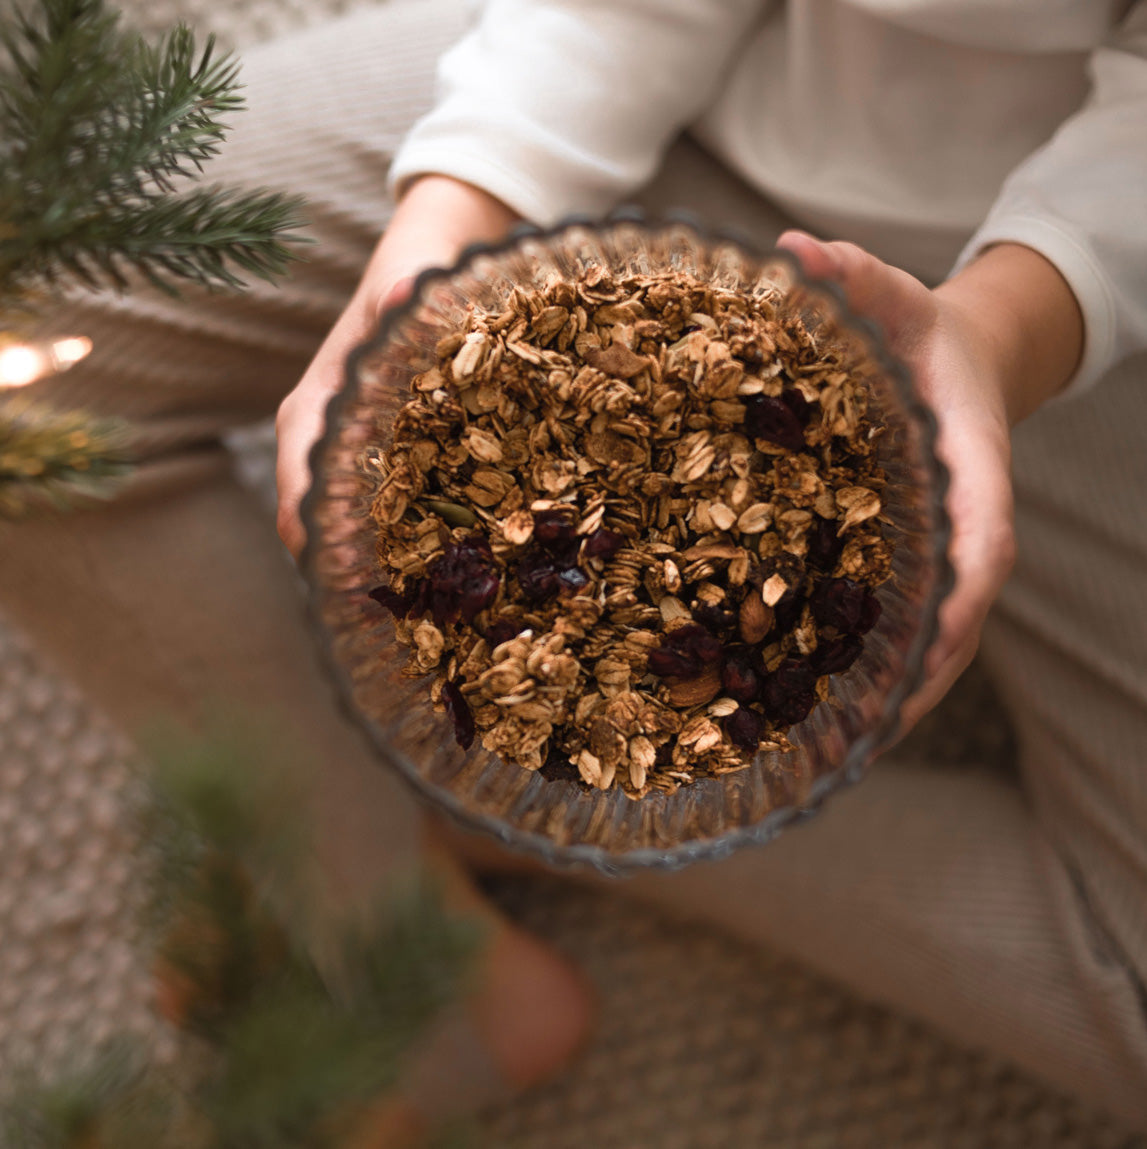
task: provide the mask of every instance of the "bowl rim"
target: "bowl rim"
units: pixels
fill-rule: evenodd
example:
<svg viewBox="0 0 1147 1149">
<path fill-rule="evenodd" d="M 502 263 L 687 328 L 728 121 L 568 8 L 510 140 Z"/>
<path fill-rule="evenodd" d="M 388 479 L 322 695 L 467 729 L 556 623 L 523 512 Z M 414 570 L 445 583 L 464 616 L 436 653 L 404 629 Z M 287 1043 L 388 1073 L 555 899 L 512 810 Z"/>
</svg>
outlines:
<svg viewBox="0 0 1147 1149">
<path fill-rule="evenodd" d="M 696 861 L 718 860 L 745 846 L 764 844 L 786 827 L 810 817 L 830 795 L 861 780 L 872 760 L 897 739 L 903 702 L 925 681 L 925 658 L 939 631 L 939 608 L 956 581 L 948 551 L 953 527 L 945 505 L 951 472 L 935 452 L 939 428 L 934 412 L 918 393 L 908 367 L 891 352 L 877 323 L 852 311 L 838 283 L 807 276 L 795 256 L 782 249 L 765 250 L 738 230 L 708 225 L 691 212 L 674 211 L 653 215 L 628 205 L 598 217 L 571 213 L 550 227 L 520 223 L 498 242 L 469 244 L 451 266 L 425 268 L 414 280 L 408 298 L 380 314 L 373 335 L 357 344 L 344 360 L 341 385 L 325 405 L 323 431 L 308 452 L 310 482 L 299 509 L 307 539 L 297 564 L 306 584 L 307 615 L 341 708 L 364 733 L 381 759 L 400 774 L 419 798 L 466 829 L 493 838 L 514 851 L 528 853 L 557 868 L 591 869 L 612 877 L 644 870 L 675 870 Z M 321 499 L 324 459 L 339 427 L 341 413 L 359 398 L 359 368 L 420 305 L 433 285 L 468 270 L 478 259 L 510 253 L 528 241 L 553 240 L 578 229 L 605 234 L 623 225 L 637 225 L 652 233 L 685 227 L 706 247 L 733 244 L 755 261 L 784 263 L 795 284 L 831 298 L 840 321 L 866 337 L 876 360 L 891 381 L 910 419 L 918 425 L 932 479 L 929 509 L 935 521 L 931 548 L 937 576 L 922 609 L 926 620 L 908 652 L 904 674 L 887 696 L 880 719 L 849 746 L 838 768 L 818 778 L 801 804 L 775 808 L 758 822 L 666 848 L 643 847 L 615 854 L 598 845 L 559 845 L 541 833 L 522 830 L 495 817 L 466 808 L 453 793 L 425 779 L 404 755 L 394 750 L 379 727 L 355 705 L 351 679 L 336 657 L 321 612 L 321 588 L 316 571 L 316 508 Z M 689 789 L 707 784 L 701 779 Z"/>
</svg>

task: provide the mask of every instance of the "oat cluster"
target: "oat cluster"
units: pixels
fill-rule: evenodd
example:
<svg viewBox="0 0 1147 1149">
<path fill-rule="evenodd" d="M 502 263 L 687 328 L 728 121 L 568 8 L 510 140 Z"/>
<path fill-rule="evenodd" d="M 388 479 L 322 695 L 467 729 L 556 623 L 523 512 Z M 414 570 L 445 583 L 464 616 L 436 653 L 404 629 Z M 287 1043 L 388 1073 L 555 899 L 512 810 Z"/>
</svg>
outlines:
<svg viewBox="0 0 1147 1149">
<path fill-rule="evenodd" d="M 870 407 L 869 364 L 844 342 L 818 342 L 782 297 L 748 298 L 675 272 L 621 278 L 594 266 L 575 282 L 554 277 L 538 291 L 515 290 L 500 315 L 473 309 L 462 328 L 438 343 L 435 366 L 412 380 L 412 396 L 396 417 L 391 446 L 367 450 L 362 463 L 379 481 L 373 507 L 383 584 L 371 595 L 396 616 L 398 641 L 411 649 L 406 673 L 433 676 L 430 697 L 449 712 L 463 747 L 473 742 L 525 768 L 638 797 L 748 766 L 759 748 L 788 749 L 787 731 L 828 696 L 829 675 L 848 671 L 880 611 L 872 590 L 890 575 L 891 546 L 881 526 L 882 475 L 874 449 L 881 425 Z"/>
</svg>

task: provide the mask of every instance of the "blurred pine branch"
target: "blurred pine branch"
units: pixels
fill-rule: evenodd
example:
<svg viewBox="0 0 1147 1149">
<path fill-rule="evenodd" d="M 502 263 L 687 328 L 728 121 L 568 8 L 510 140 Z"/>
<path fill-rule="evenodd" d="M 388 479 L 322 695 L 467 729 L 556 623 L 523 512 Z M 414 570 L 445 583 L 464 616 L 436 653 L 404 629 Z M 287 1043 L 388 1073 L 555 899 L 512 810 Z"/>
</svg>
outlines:
<svg viewBox="0 0 1147 1149">
<path fill-rule="evenodd" d="M 323 962 L 314 960 L 316 907 L 300 909 L 300 903 L 322 901 L 324 890 L 305 876 L 313 864 L 306 829 L 306 794 L 288 765 L 291 754 L 264 728 L 233 720 L 215 722 L 202 737 L 167 729 L 152 741 L 153 763 L 141 823 L 155 886 L 147 929 L 154 940 L 158 1009 L 193 1042 L 192 1072 L 170 1073 L 150 1064 L 139 1047 L 122 1037 L 47 1082 L 31 1079 L 18 1083 L 0 1106 L 0 1145 L 17 1149 L 349 1149 L 370 1125 L 370 1112 L 396 1085 L 411 1050 L 440 1011 L 463 992 L 481 936 L 475 926 L 445 914 L 433 883 L 416 884 L 404 897 L 380 901 L 371 914 L 324 924 Z"/>
<path fill-rule="evenodd" d="M 97 417 L 78 411 L 57 411 L 44 404 L 34 402 L 18 390 L 6 393 L 0 389 L 0 519 L 18 519 L 40 511 L 67 509 L 86 499 L 110 496 L 130 469 L 128 452 L 129 428 L 123 421 Z"/>
</svg>

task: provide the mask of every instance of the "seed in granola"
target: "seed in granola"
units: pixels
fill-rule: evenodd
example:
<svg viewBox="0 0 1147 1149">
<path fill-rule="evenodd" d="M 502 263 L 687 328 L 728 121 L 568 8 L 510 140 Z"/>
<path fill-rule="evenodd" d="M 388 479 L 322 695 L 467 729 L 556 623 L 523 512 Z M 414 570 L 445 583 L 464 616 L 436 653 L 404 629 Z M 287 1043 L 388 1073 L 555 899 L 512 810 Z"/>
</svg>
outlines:
<svg viewBox="0 0 1147 1149">
<path fill-rule="evenodd" d="M 741 639 L 749 645 L 754 645 L 762 641 L 774 626 L 774 611 L 768 607 L 757 594 L 747 594 L 743 600 L 739 611 L 738 626 Z"/>
<path fill-rule="evenodd" d="M 722 675 L 720 666 L 716 664 L 708 665 L 698 676 L 689 679 L 673 681 L 668 687 L 668 699 L 674 707 L 685 709 L 708 703 L 714 699 L 722 689 Z"/>
</svg>

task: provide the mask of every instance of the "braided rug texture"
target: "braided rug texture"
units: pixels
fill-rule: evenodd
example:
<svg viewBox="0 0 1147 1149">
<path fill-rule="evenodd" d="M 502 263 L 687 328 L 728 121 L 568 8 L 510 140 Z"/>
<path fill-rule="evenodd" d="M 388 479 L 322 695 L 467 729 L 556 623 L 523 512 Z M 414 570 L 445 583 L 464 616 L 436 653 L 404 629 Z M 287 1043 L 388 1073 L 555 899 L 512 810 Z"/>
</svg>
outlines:
<svg viewBox="0 0 1147 1149">
<path fill-rule="evenodd" d="M 517 879 L 498 882 L 494 894 L 526 927 L 551 940 L 585 970 L 601 995 L 601 1022 L 591 1047 L 564 1077 L 488 1114 L 479 1123 L 477 1142 L 501 1149 L 882 1149 L 1147 1149 L 1147 1141 L 985 1057 L 956 1049 L 924 1027 L 857 999 L 791 963 L 703 928 L 671 922 L 644 908 L 549 880 Z M 150 1038 L 159 1057 L 170 1055 L 171 1041 L 149 1011 L 150 980 L 135 921 L 142 890 L 130 827 L 131 748 L 73 687 L 53 672 L 12 625 L 0 618 L 0 1083 L 27 1064 L 44 1071 L 125 1028 Z M 143 29 L 157 32 L 182 18 L 239 47 L 371 1 L 363 0 L 129 0 L 119 5 Z M 974 677 L 917 736 L 938 763 L 1008 758 L 1007 725 L 983 722 L 990 689 Z M 965 745 L 969 729 L 981 742 Z"/>
</svg>

